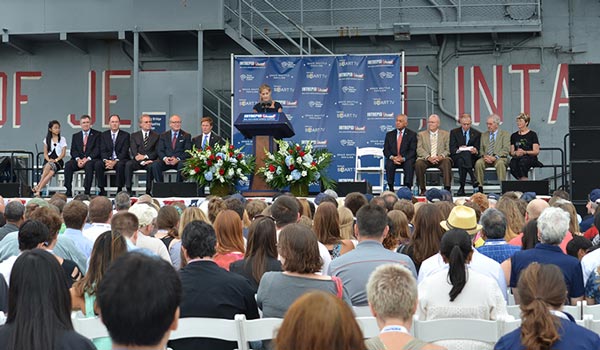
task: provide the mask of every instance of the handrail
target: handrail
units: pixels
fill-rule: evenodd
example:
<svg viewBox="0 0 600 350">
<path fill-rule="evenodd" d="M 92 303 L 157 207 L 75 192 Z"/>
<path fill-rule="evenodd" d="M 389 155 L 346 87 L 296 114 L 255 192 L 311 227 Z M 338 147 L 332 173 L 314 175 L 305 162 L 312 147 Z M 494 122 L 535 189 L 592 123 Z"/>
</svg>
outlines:
<svg viewBox="0 0 600 350">
<path fill-rule="evenodd" d="M 562 187 L 564 190 L 566 182 L 565 177 L 565 157 L 564 150 L 558 147 L 540 147 L 540 152 L 543 151 L 556 151 L 560 152 L 561 158 L 560 164 L 558 165 L 553 164 L 541 166 L 544 167 L 549 168 L 553 168 L 554 174 L 554 183 L 556 186 L 556 180 L 558 177 L 557 171 L 556 170 L 559 166 L 562 171 L 562 175 L 561 177 L 562 183 Z"/>
</svg>

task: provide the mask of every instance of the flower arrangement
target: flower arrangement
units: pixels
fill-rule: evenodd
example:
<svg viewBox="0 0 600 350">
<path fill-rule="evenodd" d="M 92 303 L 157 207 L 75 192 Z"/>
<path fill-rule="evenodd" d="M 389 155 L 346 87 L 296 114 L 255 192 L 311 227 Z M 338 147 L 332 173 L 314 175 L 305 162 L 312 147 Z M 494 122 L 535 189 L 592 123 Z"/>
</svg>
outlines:
<svg viewBox="0 0 600 350">
<path fill-rule="evenodd" d="M 243 146 L 237 149 L 227 141 L 224 145 L 216 145 L 213 147 L 208 146 L 204 149 L 197 149 L 194 145 L 193 149 L 185 152 L 190 153 L 190 158 L 186 159 L 182 172 L 186 177 L 195 180 L 201 187 L 208 186 L 211 188 L 218 185 L 227 185 L 233 187 L 238 180 L 247 181 L 248 175 L 254 172 L 254 157 L 246 155 L 242 152 Z"/>
<path fill-rule="evenodd" d="M 325 149 L 313 149 L 313 142 L 308 142 L 304 147 L 300 145 L 281 140 L 276 140 L 279 149 L 276 153 L 265 152 L 265 166 L 259 169 L 259 174 L 263 176 L 267 184 L 272 188 L 277 189 L 281 189 L 290 185 L 299 184 L 307 186 L 312 183 L 322 182 L 325 188 L 333 188 L 334 182 L 326 175 L 326 171 L 332 161 L 332 154 Z"/>
</svg>

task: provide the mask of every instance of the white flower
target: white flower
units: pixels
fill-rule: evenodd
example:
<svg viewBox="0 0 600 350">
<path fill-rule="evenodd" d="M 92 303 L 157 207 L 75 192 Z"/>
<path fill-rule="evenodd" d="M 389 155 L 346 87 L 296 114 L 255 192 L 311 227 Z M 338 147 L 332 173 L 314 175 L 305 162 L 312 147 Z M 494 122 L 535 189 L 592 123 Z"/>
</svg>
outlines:
<svg viewBox="0 0 600 350">
<path fill-rule="evenodd" d="M 297 157 L 296 160 L 297 163 L 300 164 L 302 163 L 302 158 L 301 157 Z"/>
<path fill-rule="evenodd" d="M 231 177 L 235 174 L 235 172 L 233 168 L 230 168 L 228 171 L 228 176 Z"/>
<path fill-rule="evenodd" d="M 268 153 L 267 157 L 271 160 L 275 160 L 275 156 L 273 154 L 269 153 Z"/>
<path fill-rule="evenodd" d="M 197 172 L 193 169 L 191 170 L 190 170 L 189 174 L 191 175 L 195 175 L 196 173 Z"/>
<path fill-rule="evenodd" d="M 289 176 L 286 176 L 286 180 L 291 182 L 292 180 L 293 182 L 293 177 L 291 175 L 287 175 Z"/>
<path fill-rule="evenodd" d="M 305 170 L 301 172 L 301 176 L 304 177 L 308 176 L 307 175 L 307 170 L 306 172 Z"/>
<path fill-rule="evenodd" d="M 237 174 L 240 175 L 242 174 L 242 170 L 239 168 L 237 168 L 236 171 Z"/>
</svg>

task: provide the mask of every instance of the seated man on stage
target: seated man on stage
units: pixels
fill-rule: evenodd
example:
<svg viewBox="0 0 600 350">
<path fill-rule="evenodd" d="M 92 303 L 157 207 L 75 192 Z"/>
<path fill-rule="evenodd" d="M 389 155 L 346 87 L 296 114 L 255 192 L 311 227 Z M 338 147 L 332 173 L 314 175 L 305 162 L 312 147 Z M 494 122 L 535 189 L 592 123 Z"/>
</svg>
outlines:
<svg viewBox="0 0 600 350">
<path fill-rule="evenodd" d="M 109 120 L 109 125 L 110 129 L 103 132 L 100 137 L 101 149 L 101 158 L 102 162 L 96 162 L 95 167 L 96 178 L 99 189 L 99 195 L 106 196 L 106 179 L 104 175 L 105 170 L 116 170 L 116 182 L 117 192 L 121 191 L 125 181 L 125 166 L 130 157 L 129 153 L 130 147 L 130 135 L 127 131 L 120 130 L 120 116 L 116 114 L 112 114 Z"/>
<path fill-rule="evenodd" d="M 163 176 L 163 172 L 168 169 L 178 169 L 177 182 L 182 182 L 181 168 L 184 166 L 184 161 L 190 156 L 186 151 L 192 149 L 191 135 L 181 129 L 181 118 L 177 115 L 172 115 L 169 120 L 170 130 L 165 132 L 160 135 L 157 148 L 158 159 L 152 165 L 153 180 L 160 183 L 164 182 Z"/>
<path fill-rule="evenodd" d="M 402 168 L 404 175 L 404 186 L 410 188 L 412 187 L 417 145 L 417 136 L 415 132 L 407 128 L 408 122 L 406 114 L 400 114 L 396 116 L 395 125 L 395 129 L 387 133 L 385 137 L 383 153 L 386 160 L 385 165 L 388 187 L 390 191 L 394 191 L 395 172 L 397 168 Z"/>
<path fill-rule="evenodd" d="M 452 179 L 452 162 L 449 157 L 449 132 L 439 129 L 440 123 L 439 115 L 433 114 L 428 117 L 428 130 L 423 131 L 418 133 L 417 142 L 417 159 L 415 163 L 415 170 L 421 197 L 424 195 L 426 190 L 425 175 L 427 168 L 435 167 L 441 170 L 444 181 L 444 188 L 450 191 Z"/>
<path fill-rule="evenodd" d="M 480 187 L 474 175 L 474 165 L 478 157 L 478 149 L 480 145 L 481 132 L 471 128 L 472 120 L 470 114 L 462 114 L 459 119 L 461 127 L 454 129 L 450 132 L 450 155 L 453 161 L 454 166 L 459 170 L 460 187 L 457 193 L 458 196 L 465 196 L 465 186 L 467 172 L 470 176 L 474 190 Z"/>
<path fill-rule="evenodd" d="M 100 132 L 91 128 L 91 117 L 88 115 L 82 115 L 80 119 L 80 126 L 82 131 L 75 133 L 72 137 L 70 154 L 71 158 L 65 165 L 64 169 L 66 193 L 66 197 L 72 197 L 72 181 L 74 172 L 80 170 L 85 170 L 84 187 L 85 194 L 89 195 L 93 179 L 94 163 L 99 160 L 100 154 Z"/>
<path fill-rule="evenodd" d="M 157 158 L 157 146 L 159 138 L 159 134 L 152 130 L 152 121 L 150 115 L 142 115 L 139 119 L 140 130 L 131 134 L 130 141 L 130 149 L 134 159 L 129 160 L 126 164 L 125 169 L 125 185 L 127 190 L 130 195 L 132 194 L 132 180 L 134 171 L 143 169 L 146 170 L 146 194 L 150 194 L 152 185 L 152 176 L 151 165 Z"/>
<path fill-rule="evenodd" d="M 213 127 L 213 119 L 210 117 L 202 117 L 201 122 L 202 134 L 195 137 L 192 140 L 193 145 L 195 145 L 197 149 L 204 149 L 207 145 L 212 148 L 217 144 L 221 145 L 224 144 L 224 140 L 218 135 L 212 131 Z"/>
<path fill-rule="evenodd" d="M 510 150 L 510 136 L 508 132 L 503 130 L 499 130 L 499 126 L 501 121 L 498 115 L 492 114 L 487 120 L 487 131 L 481 134 L 481 143 L 479 151 L 481 158 L 476 161 L 475 166 L 475 171 L 479 187 L 479 192 L 483 192 L 484 172 L 486 167 L 495 167 L 498 180 L 503 181 L 506 177 L 506 171 L 508 162 L 507 158 Z"/>
</svg>

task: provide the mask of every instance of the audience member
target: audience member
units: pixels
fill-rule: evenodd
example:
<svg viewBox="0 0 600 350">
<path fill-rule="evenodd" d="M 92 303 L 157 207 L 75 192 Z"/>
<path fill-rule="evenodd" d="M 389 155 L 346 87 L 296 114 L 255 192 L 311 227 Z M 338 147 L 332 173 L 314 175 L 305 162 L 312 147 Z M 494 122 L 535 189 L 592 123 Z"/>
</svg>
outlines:
<svg viewBox="0 0 600 350">
<path fill-rule="evenodd" d="M 24 221 L 25 206 L 18 200 L 13 200 L 6 205 L 4 209 L 4 217 L 6 221 L 6 224 L 0 228 L 0 240 L 2 240 L 8 233 L 18 231 L 19 227 Z"/>
<path fill-rule="evenodd" d="M 114 205 L 115 209 L 117 212 L 122 211 L 127 211 L 131 206 L 131 198 L 128 192 L 124 191 L 122 191 L 117 193 L 114 200 L 115 204 Z"/>
<path fill-rule="evenodd" d="M 341 279 L 349 293 L 353 306 L 362 306 L 367 305 L 367 299 L 365 286 L 370 274 L 374 271 L 377 266 L 388 263 L 398 263 L 408 268 L 416 276 L 415 266 L 408 256 L 390 251 L 385 248 L 382 243 L 389 230 L 385 209 L 375 205 L 370 204 L 361 208 L 357 213 L 357 222 L 355 226 L 355 235 L 359 242 L 356 248 L 350 252 L 333 261 L 329 268 L 329 275 L 341 278 Z"/>
<path fill-rule="evenodd" d="M 561 271 L 556 265 L 532 263 L 522 271 L 517 286 L 520 303 L 521 315 L 521 326 L 500 338 L 496 345 L 495 349 L 501 350 L 508 349 L 564 349 L 583 350 L 600 348 L 600 337 L 595 333 L 576 324 L 575 319 L 569 314 L 562 311 L 567 287 Z"/>
<path fill-rule="evenodd" d="M 501 263 L 512 256 L 515 252 L 520 250 L 518 246 L 509 245 L 504 238 L 507 226 L 506 218 L 500 210 L 494 208 L 490 208 L 484 212 L 481 218 L 482 230 L 482 237 L 485 241 L 484 244 L 476 249 L 481 253 L 493 259 L 499 263 Z"/>
<path fill-rule="evenodd" d="M 205 222 L 193 221 L 185 227 L 182 234 L 182 249 L 187 265 L 180 270 L 180 275 L 183 293 L 180 305 L 180 317 L 205 317 L 233 319 L 236 314 L 245 314 L 247 319 L 255 319 L 259 317 L 254 292 L 249 282 L 243 277 L 237 274 L 228 272 L 217 265 L 212 258 L 216 253 L 217 240 L 215 232 L 211 225 Z M 177 340 L 169 342 L 169 347 L 178 350 L 198 349 L 229 350 L 235 347 L 235 343 L 219 340 L 200 338 L 190 338 Z"/>
<path fill-rule="evenodd" d="M 72 309 L 81 311 L 86 318 L 93 318 L 99 313 L 99 309 L 96 303 L 98 287 L 106 272 L 113 262 L 119 257 L 127 253 L 127 246 L 125 238 L 121 234 L 116 232 L 106 231 L 99 236 L 94 245 L 90 259 L 87 274 L 79 281 L 74 283 L 70 290 Z M 112 345 L 109 338 L 99 338 L 93 340 L 94 345 L 100 350 L 110 350 Z"/>
<path fill-rule="evenodd" d="M 507 230 L 505 234 L 505 239 L 507 242 L 518 236 L 525 223 L 525 218 L 519 210 L 518 199 L 513 199 L 509 196 L 503 195 L 496 204 L 495 208 L 503 213 L 507 221 Z"/>
<path fill-rule="evenodd" d="M 154 258 L 135 253 L 130 253 L 116 260 L 99 283 L 97 294 L 98 306 L 100 310 L 101 318 L 109 333 L 114 344 L 114 349 L 140 349 L 144 348 L 161 349 L 165 348 L 171 331 L 177 329 L 182 291 L 181 283 L 170 264 Z M 156 281 L 160 281 L 160 288 L 156 288 Z"/>
<path fill-rule="evenodd" d="M 282 318 L 291 304 L 303 294 L 310 290 L 322 290 L 336 295 L 347 303 L 351 305 L 347 290 L 338 277 L 333 277 L 317 274 L 322 268 L 322 263 L 319 254 L 316 235 L 308 228 L 300 224 L 287 225 L 281 232 L 278 244 L 279 253 L 281 257 L 283 272 L 265 272 L 261 280 L 256 297 L 258 306 L 263 312 L 263 317 L 273 317 Z"/>
<path fill-rule="evenodd" d="M 584 284 L 586 282 L 592 273 L 592 271 L 596 269 L 600 264 L 600 249 L 594 249 L 584 256 L 581 260 L 582 270 L 584 280 Z M 600 228 L 600 214 L 595 216 L 594 225 L 599 225 Z M 592 243 L 593 243 L 597 240 L 593 240 Z M 2 243 L 0 241 L 0 246 Z"/>
<path fill-rule="evenodd" d="M 525 218 L 526 223 L 532 220 L 536 220 L 540 215 L 545 208 L 549 207 L 549 204 L 545 200 L 536 198 L 532 200 L 527 204 Z M 517 246 L 521 246 L 523 234 L 521 233 L 509 241 L 509 244 Z"/>
<path fill-rule="evenodd" d="M 443 349 L 442 347 L 426 343 L 415 338 L 410 335 L 410 330 L 418 302 L 417 293 L 417 283 L 411 272 L 407 269 L 397 264 L 386 264 L 377 267 L 371 275 L 366 286 L 369 305 L 381 331 L 379 336 L 366 341 L 367 350 L 402 349 L 428 349 L 432 350 Z"/>
<path fill-rule="evenodd" d="M 479 208 L 482 213 L 489 208 L 489 202 L 488 197 L 484 194 L 480 192 L 478 192 L 473 194 L 470 198 L 470 202 L 476 203 L 479 207 Z"/>
<path fill-rule="evenodd" d="M 217 239 L 217 254 L 213 257 L 213 261 L 219 266 L 227 270 L 232 262 L 240 260 L 244 258 L 245 248 L 244 240 L 242 232 L 242 221 L 238 214 L 232 210 L 226 209 L 218 214 L 213 224 Z"/>
<path fill-rule="evenodd" d="M 257 291 L 261 279 L 265 272 L 274 271 L 282 271 L 282 267 L 281 263 L 277 258 L 277 250 L 276 227 L 274 221 L 271 217 L 259 217 L 254 220 L 250 226 L 246 251 L 243 260 L 239 260 L 231 263 L 229 270 L 244 276 L 250 282 L 255 292 Z"/>
<path fill-rule="evenodd" d="M 397 210 L 392 210 L 387 213 L 388 221 L 388 226 L 390 226 L 390 230 L 394 229 L 396 238 L 395 242 L 386 243 L 387 237 L 384 239 L 383 244 L 385 248 L 395 251 L 400 250 L 402 245 L 403 246 L 407 245 L 410 241 L 410 230 L 408 220 L 406 216 L 403 211 Z M 389 225 L 390 221 L 393 225 Z M 388 237 L 390 236 L 388 233 Z"/>
<path fill-rule="evenodd" d="M 106 231 L 111 230 L 111 226 L 110 224 L 113 214 L 111 201 L 107 197 L 101 196 L 97 196 L 90 201 L 88 210 L 89 212 L 89 221 L 91 225 L 83 230 L 83 235 L 93 243 L 99 235 Z M 82 209 L 78 216 L 80 217 L 83 213 Z M 63 215 L 64 217 L 64 210 Z"/>
<path fill-rule="evenodd" d="M 351 240 L 355 239 L 353 232 L 354 221 L 354 217 L 352 213 L 349 209 L 344 206 L 341 206 L 337 208 L 339 220 L 340 230 L 340 234 L 341 238 L 346 240 L 350 239 Z"/>
<path fill-rule="evenodd" d="M 428 320 L 454 317 L 475 319 L 494 320 L 507 316 L 506 302 L 500 289 L 494 279 L 467 268 L 473 253 L 472 243 L 468 233 L 462 229 L 451 229 L 443 235 L 440 245 L 440 251 L 444 260 L 449 266 L 448 271 L 442 270 L 425 278 L 418 286 L 419 301 L 417 314 L 420 320 Z M 465 348 L 491 349 L 494 345 L 470 340 L 450 340 L 435 342 L 450 349 Z"/>
<path fill-rule="evenodd" d="M 563 209 L 550 207 L 544 210 L 537 221 L 538 230 L 538 234 L 540 241 L 533 249 L 518 251 L 509 259 L 502 264 L 505 270 L 510 270 L 510 287 L 513 288 L 513 294 L 516 294 L 517 282 L 522 271 L 533 262 L 552 264 L 558 265 L 563 273 L 568 291 L 565 302 L 576 305 L 576 302 L 583 299 L 585 281 L 582 272 L 582 266 L 576 258 L 567 255 L 563 253 L 558 245 L 561 243 L 568 229 L 569 219 L 569 215 Z"/>
<path fill-rule="evenodd" d="M 532 220 L 528 221 L 525 225 L 523 229 L 523 234 L 521 238 L 521 250 L 525 250 L 534 248 L 540 241 L 539 240 L 537 224 L 537 218 Z"/>
<path fill-rule="evenodd" d="M 414 216 L 414 230 L 409 243 L 401 253 L 407 254 L 412 260 L 415 265 L 418 274 L 422 262 L 428 258 L 436 254 L 439 250 L 439 246 L 441 238 L 444 232 L 443 228 L 439 224 L 444 218 L 439 208 L 432 204 L 423 204 Z"/>
<path fill-rule="evenodd" d="M 178 227 L 180 227 L 180 216 L 176 208 L 169 205 L 161 207 L 157 214 L 156 221 L 155 226 L 156 224 L 157 231 L 155 234 L 156 238 L 162 241 L 170 252 L 172 245 L 179 240 L 179 234 Z"/>
<path fill-rule="evenodd" d="M 357 192 L 351 192 L 345 197 L 344 202 L 344 206 L 351 210 L 354 216 L 356 216 L 357 211 L 363 206 L 368 204 L 368 202 L 364 194 Z"/>
<path fill-rule="evenodd" d="M 551 206 L 554 207 L 560 208 L 569 214 L 570 219 L 569 224 L 569 228 L 568 232 L 572 236 L 568 238 L 570 242 L 570 239 L 574 236 L 581 234 L 578 222 L 576 209 L 574 205 L 569 201 L 563 199 L 559 199 Z"/>
<path fill-rule="evenodd" d="M 592 190 L 588 196 L 588 200 L 586 205 L 587 213 L 588 215 L 584 217 L 580 223 L 580 232 L 584 232 L 588 230 L 592 225 L 594 221 L 594 215 L 600 203 L 600 187 Z"/>
<path fill-rule="evenodd" d="M 136 247 L 146 249 L 162 258 L 171 264 L 171 260 L 169 252 L 166 246 L 157 238 L 149 236 L 153 229 L 153 224 L 157 217 L 157 213 L 154 208 L 146 204 L 137 204 L 129 208 L 128 213 L 135 215 L 138 221 L 137 234 L 136 233 L 134 243 Z M 127 212 L 115 214 L 119 215 L 127 213 Z"/>
<path fill-rule="evenodd" d="M 276 349 L 312 350 L 317 349 L 340 350 L 363 350 L 365 346 L 363 341 L 362 332 L 355 319 L 352 310 L 339 299 L 329 293 L 321 291 L 314 291 L 305 294 L 296 300 L 290 307 L 286 315 L 274 341 Z"/>
<path fill-rule="evenodd" d="M 219 197 L 213 197 L 209 199 L 208 204 L 208 210 L 207 214 L 209 219 L 211 223 L 214 223 L 216 217 L 221 211 L 226 209 L 222 199 Z"/>
<path fill-rule="evenodd" d="M 63 211 L 63 219 L 67 228 L 64 233 L 65 237 L 69 237 L 86 257 L 89 258 L 94 241 L 83 235 L 82 229 L 88 214 L 88 208 L 82 201 L 70 201 L 65 207 Z"/>
<path fill-rule="evenodd" d="M 65 275 L 60 267 L 58 262 L 50 253 L 38 249 L 34 249 L 23 253 L 15 262 L 11 276 L 8 300 L 9 307 L 5 326 L 0 327 L 0 343 L 4 349 L 14 350 L 33 349 L 69 349 L 88 350 L 96 349 L 90 341 L 73 330 L 71 315 L 70 299 Z"/>
<path fill-rule="evenodd" d="M 333 260 L 354 249 L 354 244 L 348 239 L 345 240 L 341 237 L 339 221 L 339 216 L 336 207 L 330 203 L 322 203 L 317 209 L 314 218 L 313 229 L 320 243 L 326 246 L 330 255 Z"/>
<path fill-rule="evenodd" d="M 253 221 L 254 217 L 260 214 L 267 208 L 267 204 L 264 201 L 260 200 L 250 200 L 246 205 L 246 211 L 248 214 L 250 220 Z"/>
</svg>

